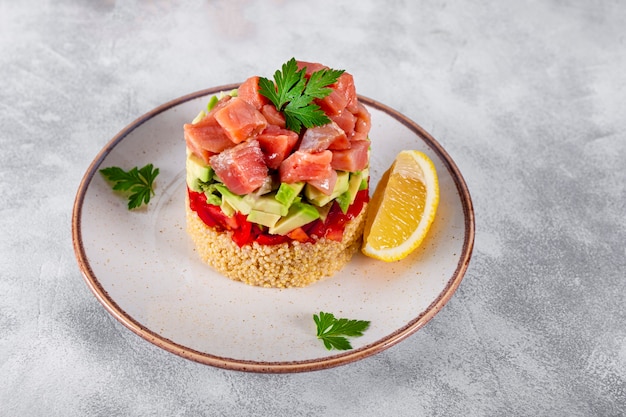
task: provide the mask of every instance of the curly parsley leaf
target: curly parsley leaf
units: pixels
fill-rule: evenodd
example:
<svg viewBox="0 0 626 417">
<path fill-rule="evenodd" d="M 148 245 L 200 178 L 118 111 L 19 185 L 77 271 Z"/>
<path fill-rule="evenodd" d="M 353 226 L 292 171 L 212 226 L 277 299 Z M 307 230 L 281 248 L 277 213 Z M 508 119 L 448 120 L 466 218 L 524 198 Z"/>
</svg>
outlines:
<svg viewBox="0 0 626 417">
<path fill-rule="evenodd" d="M 274 74 L 274 81 L 263 77 L 259 77 L 259 93 L 267 98 L 274 104 L 278 111 L 282 112 L 285 116 L 287 128 L 298 133 L 303 127 L 308 128 L 328 124 L 330 120 L 316 103 L 312 102 L 316 99 L 321 99 L 326 97 L 333 91 L 329 86 L 335 83 L 345 70 L 323 69 L 312 73 L 307 81 L 306 74 L 306 68 L 298 69 L 297 61 L 292 57 L 288 62 L 282 65 L 281 70 L 277 70 Z"/>
<path fill-rule="evenodd" d="M 314 314 L 313 317 L 317 327 L 317 338 L 323 341 L 325 347 L 329 350 L 335 349 L 338 350 L 346 350 L 353 349 L 347 337 L 355 337 L 362 336 L 364 331 L 369 328 L 370 322 L 362 320 L 352 320 L 344 318 L 336 319 L 332 313 L 319 312 L 319 315 Z"/>
<path fill-rule="evenodd" d="M 154 168 L 152 164 L 148 164 L 141 168 L 135 167 L 127 171 L 115 166 L 101 169 L 100 172 L 105 178 L 113 184 L 113 190 L 129 193 L 128 198 L 128 210 L 137 208 L 144 204 L 148 204 L 151 198 L 154 194 L 154 181 L 159 173 L 159 168 Z"/>
</svg>

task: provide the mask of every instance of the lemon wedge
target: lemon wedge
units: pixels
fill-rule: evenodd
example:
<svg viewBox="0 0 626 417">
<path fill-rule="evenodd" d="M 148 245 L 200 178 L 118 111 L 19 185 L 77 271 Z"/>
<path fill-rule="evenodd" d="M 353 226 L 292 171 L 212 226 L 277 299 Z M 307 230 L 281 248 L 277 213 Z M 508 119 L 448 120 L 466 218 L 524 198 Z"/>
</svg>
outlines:
<svg viewBox="0 0 626 417">
<path fill-rule="evenodd" d="M 391 167 L 385 173 L 378 184 L 369 205 L 363 238 L 362 252 L 367 256 L 389 262 L 396 261 L 404 258 L 421 245 L 433 222 L 439 202 L 439 184 L 436 169 L 431 159 L 421 151 L 405 150 L 399 153 Z"/>
</svg>

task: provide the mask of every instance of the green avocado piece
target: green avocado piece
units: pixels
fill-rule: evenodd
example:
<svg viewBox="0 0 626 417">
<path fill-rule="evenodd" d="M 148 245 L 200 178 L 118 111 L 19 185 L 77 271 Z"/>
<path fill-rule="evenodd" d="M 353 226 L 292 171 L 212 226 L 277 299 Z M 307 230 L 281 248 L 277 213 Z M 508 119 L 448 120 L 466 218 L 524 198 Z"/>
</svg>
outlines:
<svg viewBox="0 0 626 417">
<path fill-rule="evenodd" d="M 216 184 L 215 187 L 222 195 L 222 206 L 226 202 L 234 209 L 239 212 L 246 215 L 249 214 L 252 208 L 248 201 L 241 196 L 235 194 L 230 191 L 225 185 L 221 184 Z"/>
<path fill-rule="evenodd" d="M 346 213 L 350 205 L 355 201 L 357 193 L 360 189 L 362 181 L 362 173 L 353 173 L 350 175 L 348 191 L 347 190 L 339 196 L 336 199 L 341 209 L 344 214 Z"/>
<path fill-rule="evenodd" d="M 234 207 L 227 201 L 226 200 L 222 200 L 220 207 L 222 211 L 225 215 L 229 217 L 233 216 L 236 211 Z"/>
<path fill-rule="evenodd" d="M 297 182 L 289 184 L 282 182 L 275 196 L 276 201 L 281 202 L 287 209 L 293 203 L 295 199 L 303 189 L 305 184 L 304 182 Z"/>
<path fill-rule="evenodd" d="M 281 215 L 266 212 L 254 209 L 251 209 L 249 214 L 247 216 L 247 221 L 255 223 L 265 226 L 269 227 L 273 227 L 278 221 L 281 217 Z"/>
<path fill-rule="evenodd" d="M 192 153 L 188 153 L 186 160 L 186 181 L 188 186 L 193 190 L 198 192 L 202 191 L 198 182 L 208 182 L 212 175 L 212 168 L 208 165 L 199 157 Z"/>
<path fill-rule="evenodd" d="M 369 185 L 368 181 L 369 177 L 369 168 L 367 168 L 361 171 L 361 183 L 359 188 L 359 192 L 361 190 L 367 189 Z"/>
<path fill-rule="evenodd" d="M 215 106 L 218 102 L 219 101 L 218 97 L 214 95 L 209 100 L 207 104 L 207 112 L 210 112 Z"/>
<path fill-rule="evenodd" d="M 197 116 L 193 119 L 191 123 L 193 124 L 197 123 L 203 119 L 206 115 L 206 112 L 203 110 L 199 112 Z"/>
<path fill-rule="evenodd" d="M 258 197 L 254 200 L 252 208 L 256 210 L 268 213 L 276 214 L 280 216 L 286 216 L 288 213 L 289 207 L 277 200 L 275 194 L 269 194 Z"/>
<path fill-rule="evenodd" d="M 297 228 L 305 225 L 319 218 L 319 213 L 315 207 L 309 204 L 301 202 L 294 202 L 289 209 L 287 216 L 283 217 L 273 226 L 268 229 L 269 233 L 272 234 L 284 235 Z"/>
<path fill-rule="evenodd" d="M 343 193 L 348 190 L 350 173 L 346 171 L 337 171 L 338 177 L 332 193 L 327 195 L 311 185 L 307 183 L 304 189 L 304 195 L 311 203 L 319 207 L 321 207 L 333 200 Z"/>
</svg>

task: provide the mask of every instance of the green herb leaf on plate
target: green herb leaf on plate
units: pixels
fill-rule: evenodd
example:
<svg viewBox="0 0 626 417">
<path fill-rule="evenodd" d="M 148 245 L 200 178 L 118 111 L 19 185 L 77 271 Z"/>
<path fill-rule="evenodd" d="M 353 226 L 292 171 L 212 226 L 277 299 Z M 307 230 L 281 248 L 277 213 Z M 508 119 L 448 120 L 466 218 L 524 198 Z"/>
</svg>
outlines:
<svg viewBox="0 0 626 417">
<path fill-rule="evenodd" d="M 154 194 L 154 181 L 159 173 L 159 168 L 154 168 L 152 164 L 148 164 L 142 168 L 134 167 L 128 171 L 116 166 L 100 169 L 100 173 L 112 184 L 112 190 L 128 193 L 128 210 L 140 207 L 143 204 L 148 204 L 151 198 Z"/>
<path fill-rule="evenodd" d="M 358 337 L 363 335 L 363 332 L 369 328 L 370 322 L 362 320 L 354 320 L 343 318 L 336 319 L 332 313 L 319 312 L 319 315 L 314 314 L 313 317 L 317 327 L 317 338 L 323 342 L 325 347 L 329 350 L 335 349 L 338 350 L 346 350 L 353 349 L 347 337 Z"/>
</svg>

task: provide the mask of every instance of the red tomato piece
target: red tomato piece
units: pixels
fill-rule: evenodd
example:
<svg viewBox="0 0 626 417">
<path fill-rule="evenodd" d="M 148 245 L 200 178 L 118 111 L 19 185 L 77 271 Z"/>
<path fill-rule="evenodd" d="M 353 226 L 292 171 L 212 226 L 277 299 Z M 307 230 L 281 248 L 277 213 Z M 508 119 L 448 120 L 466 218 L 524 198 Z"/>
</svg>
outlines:
<svg viewBox="0 0 626 417">
<path fill-rule="evenodd" d="M 290 239 L 295 240 L 302 243 L 309 241 L 309 237 L 307 233 L 300 227 L 298 227 L 287 234 L 287 235 Z"/>
</svg>

